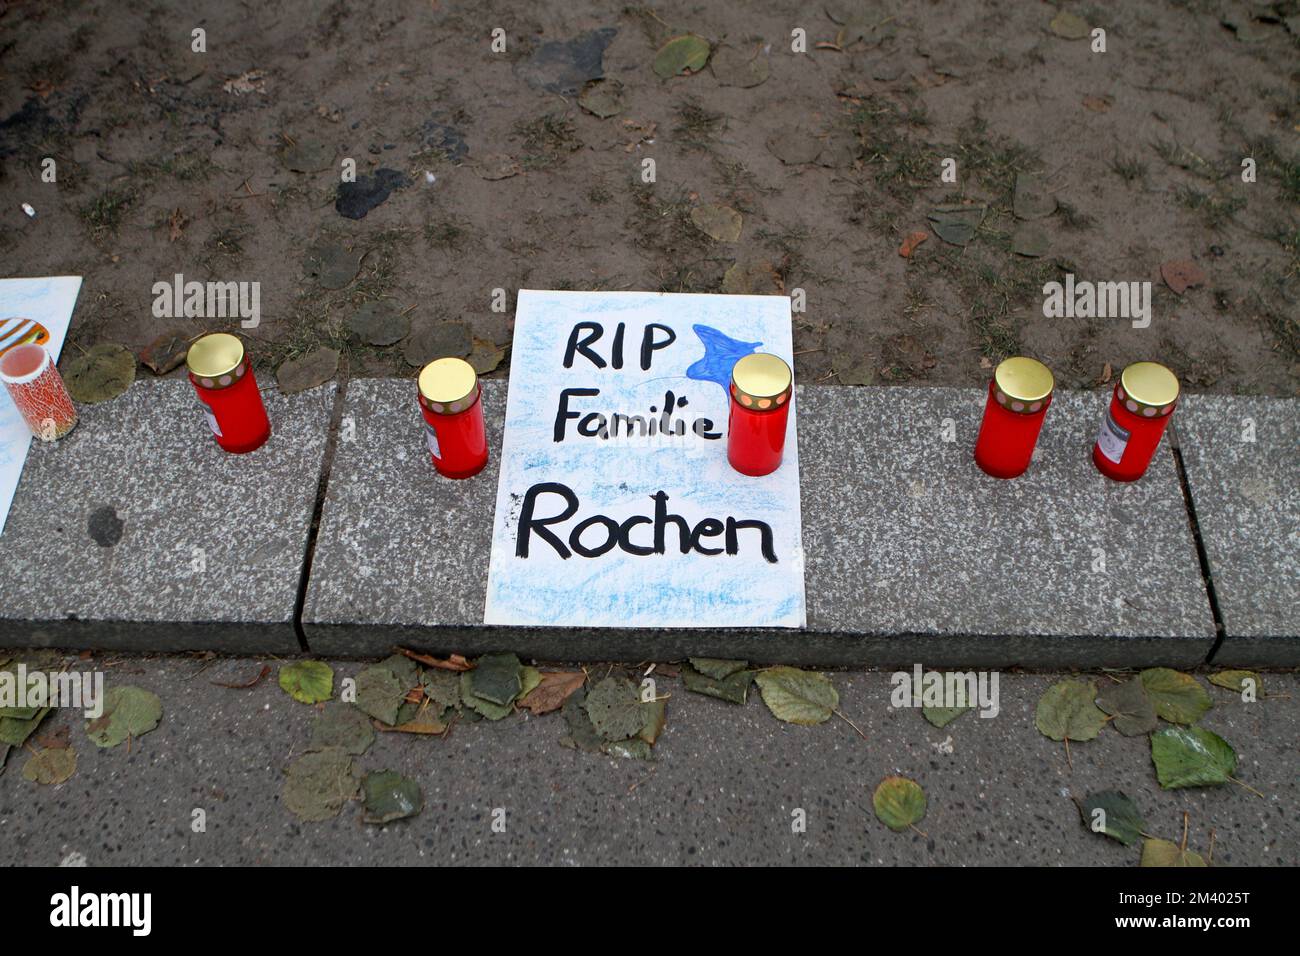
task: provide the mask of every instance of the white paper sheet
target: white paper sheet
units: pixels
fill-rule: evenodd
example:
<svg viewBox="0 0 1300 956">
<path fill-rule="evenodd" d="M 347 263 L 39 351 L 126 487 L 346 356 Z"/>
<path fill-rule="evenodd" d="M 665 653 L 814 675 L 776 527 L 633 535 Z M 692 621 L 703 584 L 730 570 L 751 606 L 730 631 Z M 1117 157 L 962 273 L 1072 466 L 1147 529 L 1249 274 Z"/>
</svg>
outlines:
<svg viewBox="0 0 1300 956">
<path fill-rule="evenodd" d="M 795 410 L 790 411 L 783 463 L 773 474 L 757 478 L 740 475 L 729 466 L 726 453 L 729 372 L 737 357 L 753 351 L 774 353 L 792 364 L 790 300 L 785 297 L 523 291 L 518 299 L 485 614 L 486 624 L 639 627 L 803 626 L 806 622 Z M 737 525 L 734 553 L 727 553 L 725 532 L 698 539 L 721 554 L 681 553 L 681 524 L 654 520 L 661 505 L 664 514 L 679 515 L 693 532 L 704 519 L 760 521 L 770 527 L 773 562 L 762 553 L 762 529 Z M 571 519 L 544 526 L 561 545 L 557 548 L 530 522 L 525 530 L 520 518 L 531 497 L 534 520 L 562 515 L 571 500 L 561 492 L 538 490 L 547 483 L 563 484 L 579 502 Z M 668 431 L 680 421 L 685 435 L 641 434 L 640 422 L 611 424 L 614 413 L 660 422 L 670 390 L 675 404 Z M 606 363 L 603 368 L 575 349 L 569 369 L 564 367 L 572 330 L 581 322 L 598 323 L 603 331 L 587 348 Z M 611 529 L 638 515 L 647 518 L 630 526 L 625 540 L 635 548 L 655 548 L 655 525 L 664 527 L 663 553 L 635 554 Z M 598 555 L 584 556 L 570 546 L 574 527 L 598 514 L 612 520 L 592 522 L 576 541 Z M 567 406 L 576 416 L 557 420 L 565 388 L 597 388 L 599 395 L 570 395 Z M 669 345 L 648 351 L 649 369 L 642 369 L 645 330 L 652 322 L 652 347 L 676 335 Z M 620 324 L 622 331 L 621 369 L 613 357 Z M 602 438 L 593 412 L 605 416 L 607 438 Z M 519 555 L 521 534 L 527 540 L 527 558 Z M 584 326 L 575 342 L 595 334 Z"/>
</svg>

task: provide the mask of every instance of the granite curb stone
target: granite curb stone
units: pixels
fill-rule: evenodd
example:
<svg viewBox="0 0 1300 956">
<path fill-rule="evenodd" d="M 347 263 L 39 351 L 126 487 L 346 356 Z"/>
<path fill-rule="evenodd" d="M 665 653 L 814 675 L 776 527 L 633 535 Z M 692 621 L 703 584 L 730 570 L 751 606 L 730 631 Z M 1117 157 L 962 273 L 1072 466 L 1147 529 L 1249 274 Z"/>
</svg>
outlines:
<svg viewBox="0 0 1300 956">
<path fill-rule="evenodd" d="M 1216 635 L 1174 458 L 1166 441 L 1144 480 L 1130 484 L 1113 483 L 1096 472 L 1089 455 L 1108 397 L 1099 393 L 1058 393 L 1028 475 L 1008 483 L 987 477 L 974 466 L 971 453 L 985 394 L 979 389 L 802 387 L 798 390 L 808 622 L 807 630 L 742 628 L 720 631 L 527 628 L 493 628 L 481 624 L 498 469 L 495 457 L 477 478 L 458 483 L 437 477 L 427 457 L 418 415 L 392 414 L 412 403 L 410 381 L 360 380 L 350 382 L 342 416 L 354 439 L 338 442 L 302 620 L 312 652 L 337 656 L 375 656 L 402 644 L 434 651 L 478 652 L 507 649 L 545 659 L 668 659 L 692 655 L 831 665 L 1108 666 L 1189 665 L 1205 661 Z M 507 383 L 484 381 L 484 405 L 492 451 L 499 450 Z"/>
<path fill-rule="evenodd" d="M 1189 395 L 1181 404 L 1174 425 L 1223 626 L 1224 638 L 1213 659 L 1214 663 L 1235 666 L 1300 666 L 1300 401 L 1244 397 Z"/>
<path fill-rule="evenodd" d="M 152 651 L 198 650 L 293 653 L 300 651 L 294 617 L 336 388 L 333 384 L 295 396 L 263 392 L 274 431 L 265 446 L 247 455 L 228 455 L 215 445 L 187 380 L 141 381 L 113 402 L 77 407 L 82 420 L 71 434 L 56 443 L 33 442 L 0 542 L 0 646 L 43 646 Z"/>
</svg>

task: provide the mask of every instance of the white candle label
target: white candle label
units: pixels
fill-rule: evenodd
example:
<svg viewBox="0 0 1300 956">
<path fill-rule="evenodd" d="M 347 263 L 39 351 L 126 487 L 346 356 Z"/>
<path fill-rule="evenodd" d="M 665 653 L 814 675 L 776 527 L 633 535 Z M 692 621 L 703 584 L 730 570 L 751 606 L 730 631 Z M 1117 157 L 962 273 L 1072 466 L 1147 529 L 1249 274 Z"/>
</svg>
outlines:
<svg viewBox="0 0 1300 956">
<path fill-rule="evenodd" d="M 210 408 L 204 403 L 200 402 L 201 407 L 213 434 L 218 437 L 223 437 L 216 418 Z"/>
<path fill-rule="evenodd" d="M 425 427 L 427 443 L 428 447 L 434 458 L 441 460 L 440 448 L 435 430 L 431 426 L 426 423 Z"/>
<path fill-rule="evenodd" d="M 1131 432 L 1122 428 L 1115 423 L 1108 409 L 1097 440 L 1097 446 L 1105 457 L 1116 464 L 1120 463 L 1125 449 L 1131 436 Z"/>
</svg>

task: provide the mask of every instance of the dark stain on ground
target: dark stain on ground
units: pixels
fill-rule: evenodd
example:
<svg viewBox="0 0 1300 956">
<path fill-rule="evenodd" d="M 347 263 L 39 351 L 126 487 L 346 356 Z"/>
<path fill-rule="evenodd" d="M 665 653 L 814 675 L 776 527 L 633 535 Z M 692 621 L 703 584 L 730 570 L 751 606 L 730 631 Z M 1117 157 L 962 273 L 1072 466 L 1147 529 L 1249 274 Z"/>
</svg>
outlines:
<svg viewBox="0 0 1300 956">
<path fill-rule="evenodd" d="M 96 509 L 90 516 L 88 520 L 88 532 L 94 541 L 102 547 L 112 547 L 119 543 L 123 535 L 124 523 L 118 516 L 114 507 L 109 504 Z"/>
<path fill-rule="evenodd" d="M 339 185 L 335 206 L 340 215 L 356 220 L 361 219 L 374 208 L 387 200 L 394 189 L 400 189 L 408 185 L 408 178 L 400 171 L 388 168 L 380 168 L 372 175 L 359 175 L 355 182 L 346 182 Z"/>
</svg>

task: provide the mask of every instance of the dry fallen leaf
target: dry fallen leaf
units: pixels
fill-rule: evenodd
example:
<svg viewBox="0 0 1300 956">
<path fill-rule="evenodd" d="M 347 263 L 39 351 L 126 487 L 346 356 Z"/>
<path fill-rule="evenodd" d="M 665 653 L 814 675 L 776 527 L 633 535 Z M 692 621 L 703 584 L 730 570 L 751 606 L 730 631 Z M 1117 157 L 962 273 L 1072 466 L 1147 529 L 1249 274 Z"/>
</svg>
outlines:
<svg viewBox="0 0 1300 956">
<path fill-rule="evenodd" d="M 915 231 L 908 234 L 902 243 L 899 248 L 899 255 L 905 258 L 910 258 L 918 246 L 928 238 L 928 233 L 924 231 Z"/>
<path fill-rule="evenodd" d="M 1190 260 L 1173 260 L 1161 264 L 1160 268 L 1161 276 L 1172 291 L 1180 295 L 1189 288 L 1202 285 L 1206 279 L 1205 274 L 1198 265 Z"/>
<path fill-rule="evenodd" d="M 518 702 L 518 706 L 528 709 L 535 715 L 540 715 L 559 709 L 567 698 L 584 684 L 586 674 L 580 671 L 574 672 L 543 672 L 540 684 Z"/>
<path fill-rule="evenodd" d="M 1105 112 L 1109 110 L 1113 102 L 1112 98 L 1108 96 L 1102 96 L 1088 95 L 1083 98 L 1082 104 L 1086 109 L 1096 112 Z"/>
<path fill-rule="evenodd" d="M 1100 384 L 1106 384 L 1112 379 L 1113 371 L 1111 363 L 1105 363 L 1100 380 L 1099 379 Z"/>
<path fill-rule="evenodd" d="M 417 662 L 433 667 L 451 671 L 460 672 L 472 670 L 475 666 L 460 654 L 453 654 L 445 659 L 436 658 L 429 655 L 421 654 L 402 647 L 396 647 L 397 652 Z"/>
<path fill-rule="evenodd" d="M 169 242 L 174 242 L 183 236 L 183 228 L 186 221 L 178 206 L 171 214 L 169 218 Z"/>
<path fill-rule="evenodd" d="M 716 241 L 723 242 L 735 242 L 740 237 L 743 221 L 743 216 L 733 208 L 719 203 L 709 203 L 692 209 L 690 215 L 691 221 L 696 227 Z"/>
</svg>

